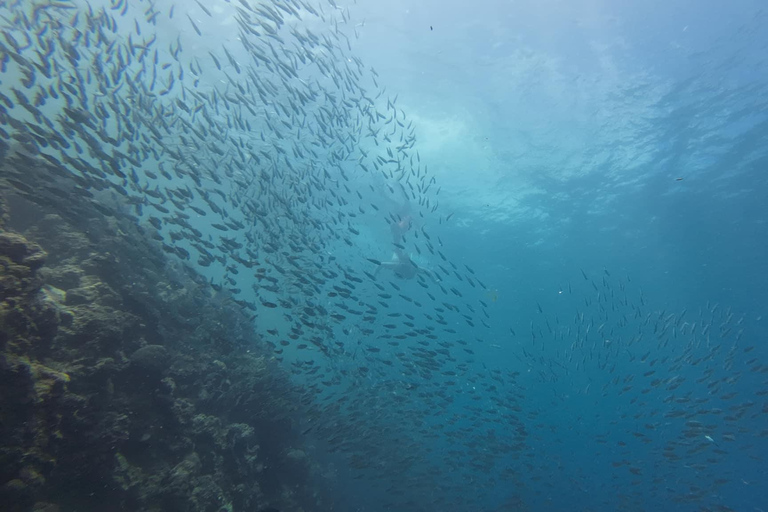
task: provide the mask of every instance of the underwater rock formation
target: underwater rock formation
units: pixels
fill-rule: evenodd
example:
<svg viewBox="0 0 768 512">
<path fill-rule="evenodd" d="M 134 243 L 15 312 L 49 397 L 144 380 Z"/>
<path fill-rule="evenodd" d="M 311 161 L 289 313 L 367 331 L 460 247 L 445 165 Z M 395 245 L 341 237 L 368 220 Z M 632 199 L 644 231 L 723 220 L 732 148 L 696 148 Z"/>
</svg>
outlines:
<svg viewBox="0 0 768 512">
<path fill-rule="evenodd" d="M 0 491 L 0 500 L 9 511 L 122 510 L 206 511 L 278 509 L 282 511 L 319 510 L 318 494 L 310 484 L 313 472 L 292 423 L 299 403 L 285 374 L 259 350 L 252 322 L 227 296 L 211 290 L 204 281 L 165 257 L 133 222 L 104 217 L 84 203 L 70 209 L 55 205 L 33 204 L 7 186 L 0 188 L 3 217 L 0 232 Z"/>
</svg>

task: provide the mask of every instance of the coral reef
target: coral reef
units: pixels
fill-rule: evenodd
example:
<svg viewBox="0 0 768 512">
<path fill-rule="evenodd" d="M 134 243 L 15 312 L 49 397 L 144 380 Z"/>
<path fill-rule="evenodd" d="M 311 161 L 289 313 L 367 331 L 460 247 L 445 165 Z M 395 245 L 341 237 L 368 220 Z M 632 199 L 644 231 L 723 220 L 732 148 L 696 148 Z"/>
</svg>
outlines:
<svg viewBox="0 0 768 512">
<path fill-rule="evenodd" d="M 300 402 L 285 373 L 260 351 L 252 319 L 224 294 L 212 290 L 203 279 L 163 254 L 130 217 L 108 216 L 93 201 L 43 201 L 0 181 L 0 404 L 0 503 L 9 511 L 125 510 L 138 511 L 257 511 L 274 508 L 284 512 L 329 509 L 310 482 L 315 478 L 294 425 Z"/>
</svg>

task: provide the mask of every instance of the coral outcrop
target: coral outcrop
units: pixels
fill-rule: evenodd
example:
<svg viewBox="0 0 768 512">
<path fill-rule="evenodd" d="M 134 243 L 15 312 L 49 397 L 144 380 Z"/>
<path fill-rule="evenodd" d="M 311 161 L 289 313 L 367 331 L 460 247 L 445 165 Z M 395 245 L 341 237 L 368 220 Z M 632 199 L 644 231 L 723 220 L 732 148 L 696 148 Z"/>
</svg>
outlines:
<svg viewBox="0 0 768 512">
<path fill-rule="evenodd" d="M 284 512 L 323 509 L 312 483 L 312 470 L 293 425 L 299 401 L 285 375 L 268 356 L 261 353 L 252 320 L 228 296 L 215 292 L 199 276 L 168 259 L 134 223 L 81 204 L 71 209 L 65 204 L 34 203 L 6 187 L 2 191 L 3 218 L 0 230 L 0 489 L 0 503 L 8 511 L 177 511 L 181 512 L 252 511 L 275 508 Z"/>
</svg>

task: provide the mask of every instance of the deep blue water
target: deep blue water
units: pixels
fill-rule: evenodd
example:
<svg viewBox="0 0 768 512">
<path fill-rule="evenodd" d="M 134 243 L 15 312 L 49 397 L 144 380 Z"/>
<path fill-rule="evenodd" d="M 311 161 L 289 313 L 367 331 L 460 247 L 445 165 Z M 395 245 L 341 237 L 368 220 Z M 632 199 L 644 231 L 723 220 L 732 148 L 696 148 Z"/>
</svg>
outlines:
<svg viewBox="0 0 768 512">
<path fill-rule="evenodd" d="M 480 334 L 487 347 L 478 349 L 478 360 L 526 373 L 527 367 L 513 356 L 530 339 L 531 323 L 540 326 L 545 318 L 571 319 L 576 307 L 586 316 L 598 317 L 600 309 L 582 302 L 591 292 L 579 269 L 598 281 L 609 271 L 612 292 L 620 279 L 635 293 L 642 288 L 647 314 L 687 312 L 688 321 L 708 322 L 701 310 L 719 303 L 744 319 L 741 343 L 757 345 L 749 354 L 764 362 L 768 295 L 766 206 L 765 39 L 763 7 L 754 1 L 723 5 L 711 2 L 610 2 L 482 3 L 444 7 L 433 2 L 401 3 L 372 8 L 361 43 L 382 77 L 423 123 L 430 164 L 437 167 L 456 223 L 436 227 L 453 259 L 471 264 L 497 297 L 490 307 L 492 328 Z M 735 433 L 721 456 L 685 455 L 674 461 L 664 458 L 663 445 L 680 434 L 681 422 L 664 417 L 671 392 L 657 388 L 640 395 L 643 367 L 618 356 L 612 376 L 635 377 L 628 392 L 617 394 L 624 386 L 609 385 L 603 397 L 596 391 L 606 375 L 593 364 L 567 375 L 557 366 L 558 382 L 526 379 L 525 410 L 538 410 L 537 418 L 524 420 L 529 433 L 524 460 L 504 457 L 490 473 L 467 471 L 451 485 L 470 496 L 475 482 L 493 481 L 484 505 L 491 510 L 513 494 L 515 478 L 503 478 L 501 468 L 510 467 L 522 474 L 524 498 L 530 510 L 719 510 L 763 510 L 768 502 L 762 487 L 766 441 L 753 435 L 765 426 L 765 376 L 734 368 L 714 370 L 719 379 L 737 375 L 736 398 L 720 403 L 701 379 L 702 367 L 685 364 L 671 372 L 689 383 L 681 388 L 691 397 L 710 398 L 724 412 L 692 416 L 719 432 Z M 564 361 L 562 352 L 573 338 L 555 342 L 546 335 L 538 367 Z M 730 405 L 755 402 L 744 416 L 726 421 Z M 610 322 L 632 310 L 611 298 Z M 642 319 L 631 318 L 623 329 L 625 338 L 641 329 Z M 463 325 L 462 335 L 473 339 L 478 332 Z M 641 469 L 639 476 L 626 471 L 629 464 Z M 665 351 L 649 345 L 652 357 Z M 721 363 L 727 356 L 719 352 L 713 359 Z M 575 293 L 557 293 L 571 285 Z"/>
</svg>

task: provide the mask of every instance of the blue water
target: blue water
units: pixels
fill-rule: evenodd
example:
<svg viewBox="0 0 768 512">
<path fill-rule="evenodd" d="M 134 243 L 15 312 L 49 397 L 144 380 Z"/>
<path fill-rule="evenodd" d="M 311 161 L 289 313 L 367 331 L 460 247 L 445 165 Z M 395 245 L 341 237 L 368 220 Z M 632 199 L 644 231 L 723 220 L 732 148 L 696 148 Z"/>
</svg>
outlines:
<svg viewBox="0 0 768 512">
<path fill-rule="evenodd" d="M 459 327 L 463 337 L 484 339 L 476 359 L 507 369 L 533 373 L 563 360 L 563 353 L 573 337 L 557 342 L 546 336 L 539 360 L 529 366 L 513 357 L 547 319 L 571 324 L 575 308 L 588 318 L 601 316 L 600 308 L 581 302 L 594 295 L 580 269 L 598 283 L 609 271 L 609 291 L 618 293 L 620 280 L 636 296 L 642 288 L 645 313 L 688 314 L 687 321 L 708 322 L 707 308 L 717 304 L 745 320 L 734 367 L 722 368 L 726 350 L 716 354 L 713 376 L 702 382 L 703 367 L 685 364 L 671 372 L 657 367 L 657 374 L 688 379 L 675 393 L 712 400 L 692 409 L 723 408 L 723 413 L 690 416 L 733 441 L 712 440 L 727 453 L 685 454 L 674 460 L 664 457 L 664 447 L 680 433 L 685 421 L 663 417 L 670 407 L 662 401 L 673 393 L 661 387 L 641 395 L 646 367 L 621 356 L 608 356 L 616 366 L 610 377 L 633 378 L 626 393 L 610 382 L 601 396 L 605 373 L 592 362 L 568 374 L 556 365 L 557 383 L 526 378 L 522 418 L 528 434 L 523 455 L 500 456 L 490 471 L 468 469 L 465 460 L 484 455 L 482 443 L 462 451 L 461 472 L 440 475 L 449 496 L 465 496 L 467 510 L 764 510 L 768 504 L 764 485 L 766 442 L 765 375 L 745 369 L 746 360 L 765 361 L 768 288 L 766 137 L 765 15 L 759 2 L 542 2 L 447 4 L 439 2 L 390 2 L 376 6 L 361 4 L 354 11 L 366 21 L 359 50 L 418 123 L 422 155 L 437 172 L 443 187 L 441 208 L 456 212 L 450 224 L 430 227 L 440 235 L 454 261 L 470 263 L 493 293 L 489 331 Z M 734 377 L 733 399 L 720 402 L 706 386 L 712 379 Z M 488 423 L 493 414 L 464 419 L 477 435 L 492 425 L 499 437 L 510 436 L 509 429 Z M 612 297 L 609 323 L 633 311 Z M 625 340 L 642 329 L 642 318 L 629 318 L 622 334 Z M 730 407 L 746 403 L 748 412 L 734 420 Z M 647 345 L 654 358 L 672 349 Z M 506 501 L 520 495 L 524 506 Z M 435 440 L 435 451 L 451 449 Z M 702 434 L 689 440 L 709 442 Z M 743 347 L 757 345 L 746 355 Z M 429 497 L 420 502 L 428 510 Z"/>
<path fill-rule="evenodd" d="M 258 265 L 277 278 L 275 291 L 264 291 L 252 268 L 235 274 L 218 263 L 191 267 L 257 307 L 255 333 L 305 396 L 295 420 L 317 475 L 344 511 L 635 511 L 768 510 L 766 459 L 768 455 L 768 183 L 768 126 L 767 17 L 760 2 L 496 1 L 361 1 L 354 3 L 320 2 L 329 13 L 344 13 L 342 29 L 351 39 L 338 68 L 360 59 L 366 88 L 386 88 L 375 108 L 388 112 L 384 98 L 397 98 L 398 117 L 413 125 L 417 139 L 411 151 L 434 179 L 427 208 L 387 187 L 396 183 L 356 166 L 391 147 L 362 136 L 343 165 L 321 166 L 333 160 L 321 143 L 318 157 L 288 155 L 275 191 L 279 197 L 310 199 L 291 221 L 271 194 L 256 222 L 243 201 L 232 207 L 241 186 L 214 157 L 221 195 L 213 195 L 232 221 L 253 222 Z M 184 43 L 182 68 L 195 57 L 206 102 L 213 88 L 235 90 L 227 80 L 246 80 L 221 57 L 222 43 L 244 67 L 249 60 L 232 29 L 232 3 L 213 3 L 210 22 L 192 3 L 179 3 L 175 21 L 157 18 L 158 47 Z M 269 104 L 253 106 L 255 131 L 231 131 L 262 148 L 311 145 L 312 134 L 295 135 L 292 117 L 276 107 L 287 96 L 278 86 Z M 391 260 L 393 236 L 386 216 L 411 214 L 405 251 L 426 272 L 421 279 L 399 279 L 387 271 L 370 278 L 378 262 Z M 311 293 L 273 266 L 290 269 L 283 255 L 298 257 L 309 276 L 316 267 L 335 272 Z M 131 193 L 195 185 L 183 176 L 149 181 L 142 173 Z M 218 244 L 217 217 L 191 217 L 190 224 Z M 290 343 L 278 344 L 308 308 L 314 324 Z M 197 37 L 182 14 L 187 7 L 206 34 Z M 349 133 L 358 131 L 353 116 L 333 121 Z M 315 33 L 332 33 L 334 25 L 311 18 Z M 146 206 L 136 217 L 146 225 L 150 216 L 167 218 Z M 207 57 L 212 48 L 224 63 L 226 78 Z M 341 93 L 326 76 L 312 86 Z M 307 162 L 321 186 L 305 186 Z M 247 246 L 244 234 L 233 228 L 226 236 Z M 355 288 L 352 297 L 339 298 L 333 287 Z M 121 32 L 134 30 L 132 18 L 118 19 Z M 266 239 L 280 246 L 278 252 L 263 252 Z M 184 206 L 208 208 L 198 195 Z M 146 169 L 159 175 L 161 167 L 149 157 Z M 159 232 L 165 237 L 179 227 L 165 224 Z M 158 10 L 167 13 L 170 3 L 157 1 Z"/>
</svg>

